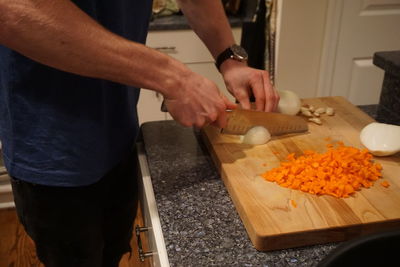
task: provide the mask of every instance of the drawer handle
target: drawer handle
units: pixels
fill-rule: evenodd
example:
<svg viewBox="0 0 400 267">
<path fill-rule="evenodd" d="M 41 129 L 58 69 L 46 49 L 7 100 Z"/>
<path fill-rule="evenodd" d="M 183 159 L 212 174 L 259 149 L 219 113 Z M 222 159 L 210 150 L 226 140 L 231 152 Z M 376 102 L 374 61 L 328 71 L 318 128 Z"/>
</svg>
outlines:
<svg viewBox="0 0 400 267">
<path fill-rule="evenodd" d="M 144 252 L 143 248 L 140 234 L 141 232 L 145 232 L 152 229 L 151 227 L 141 227 L 138 225 L 136 225 L 135 229 L 137 240 L 138 249 L 139 257 L 140 261 L 143 262 L 145 261 L 145 258 L 149 257 L 156 254 L 158 252 L 149 251 L 151 252 Z"/>
<path fill-rule="evenodd" d="M 167 46 L 163 47 L 156 47 L 152 48 L 160 52 L 168 54 L 174 54 L 178 53 L 178 52 L 175 46 Z"/>
</svg>

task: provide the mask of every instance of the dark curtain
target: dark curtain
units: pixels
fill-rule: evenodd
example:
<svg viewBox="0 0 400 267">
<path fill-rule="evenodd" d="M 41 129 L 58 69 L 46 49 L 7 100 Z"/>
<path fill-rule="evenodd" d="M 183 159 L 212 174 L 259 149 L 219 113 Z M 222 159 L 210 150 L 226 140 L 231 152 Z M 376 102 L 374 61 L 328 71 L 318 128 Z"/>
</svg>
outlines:
<svg viewBox="0 0 400 267">
<path fill-rule="evenodd" d="M 248 20 L 244 21 L 242 27 L 241 46 L 247 51 L 248 55 L 248 65 L 251 67 L 265 70 L 265 61 L 266 39 L 266 4 L 265 0 L 258 0 L 257 7 L 254 15 Z M 250 102 L 255 102 L 255 98 L 250 91 Z"/>
<path fill-rule="evenodd" d="M 253 17 L 248 20 L 243 22 L 242 29 L 241 46 L 247 50 L 249 56 L 248 65 L 251 67 L 259 69 L 265 69 L 265 61 L 266 39 L 266 4 L 265 0 L 258 0 L 257 8 L 255 13 Z"/>
</svg>

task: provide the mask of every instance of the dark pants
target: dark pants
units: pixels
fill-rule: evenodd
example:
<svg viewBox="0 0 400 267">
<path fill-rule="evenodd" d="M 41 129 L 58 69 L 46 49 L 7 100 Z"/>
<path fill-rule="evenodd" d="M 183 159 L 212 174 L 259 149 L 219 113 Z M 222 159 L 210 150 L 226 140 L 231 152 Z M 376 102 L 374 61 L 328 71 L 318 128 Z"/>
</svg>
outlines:
<svg viewBox="0 0 400 267">
<path fill-rule="evenodd" d="M 28 234 L 35 242 L 38 258 L 48 267 L 77 267 L 118 266 L 120 259 L 124 253 L 131 251 L 130 244 L 137 205 L 137 160 L 136 153 L 132 153 L 129 157 L 125 159 L 98 182 L 89 186 L 77 187 L 52 187 L 33 184 L 12 178 L 12 185 L 16 207 L 19 219 Z"/>
</svg>

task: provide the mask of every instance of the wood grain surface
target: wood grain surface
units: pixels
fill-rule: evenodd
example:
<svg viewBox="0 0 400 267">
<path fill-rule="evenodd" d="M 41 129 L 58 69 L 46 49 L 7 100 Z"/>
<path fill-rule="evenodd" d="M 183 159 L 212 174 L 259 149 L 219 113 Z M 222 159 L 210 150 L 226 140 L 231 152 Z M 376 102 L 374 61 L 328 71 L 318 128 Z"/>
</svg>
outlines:
<svg viewBox="0 0 400 267">
<path fill-rule="evenodd" d="M 362 235 L 379 231 L 400 228 L 400 154 L 386 157 L 374 157 L 374 161 L 379 162 L 383 167 L 383 178 L 390 183 L 390 187 L 386 188 L 380 185 L 381 180 L 376 181 L 374 186 L 368 189 L 364 188 L 348 198 L 337 198 L 330 196 L 319 196 L 281 187 L 275 183 L 269 182 L 260 177 L 262 173 L 280 165 L 289 153 L 294 153 L 298 156 L 302 155 L 304 150 L 314 150 L 322 153 L 326 151 L 326 144 L 341 140 L 346 145 L 363 148 L 359 138 L 360 130 L 374 120 L 362 111 L 341 97 L 327 97 L 301 100 L 305 104 L 310 104 L 316 107 L 333 107 L 336 112 L 334 116 L 322 115 L 322 126 L 309 122 L 309 133 L 275 138 L 264 145 L 254 146 L 241 144 L 238 136 L 221 134 L 219 129 L 209 126 L 202 131 L 202 135 L 248 233 L 256 249 L 264 251 L 347 240 Z M 292 199 L 297 203 L 296 207 L 291 204 Z"/>
<path fill-rule="evenodd" d="M 37 257 L 34 243 L 24 230 L 23 226 L 19 223 L 16 212 L 14 208 L 0 210 L 0 267 L 44 267 Z M 137 241 L 135 234 L 134 233 L 131 242 L 132 254 L 128 253 L 124 254 L 120 262 L 119 267 L 147 267 L 152 266 L 151 263 L 150 258 L 146 258 L 144 262 L 139 261 Z M 138 207 L 138 213 L 134 225 L 143 225 L 143 219 L 141 209 Z M 143 239 L 143 244 L 145 251 L 148 251 L 147 239 Z"/>
</svg>

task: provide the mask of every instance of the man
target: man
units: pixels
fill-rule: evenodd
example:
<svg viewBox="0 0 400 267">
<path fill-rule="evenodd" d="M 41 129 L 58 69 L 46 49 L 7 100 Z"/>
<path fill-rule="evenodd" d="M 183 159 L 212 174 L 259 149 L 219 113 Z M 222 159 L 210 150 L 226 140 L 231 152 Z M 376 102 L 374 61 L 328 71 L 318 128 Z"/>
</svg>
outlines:
<svg viewBox="0 0 400 267">
<path fill-rule="evenodd" d="M 5 165 L 12 179 L 13 191 L 18 215 L 27 232 L 35 242 L 39 259 L 47 266 L 117 266 L 122 254 L 128 251 L 136 205 L 136 162 L 132 148 L 138 132 L 136 106 L 140 86 L 163 94 L 169 112 L 175 120 L 185 126 L 201 127 L 210 123 L 222 128 L 226 124 L 225 110 L 236 106 L 224 97 L 213 82 L 191 71 L 182 62 L 144 46 L 152 4 L 150 0 L 55 0 L 0 0 L 0 62 L 0 137 L 3 144 Z M 228 89 L 238 100 L 243 108 L 250 108 L 249 91 L 255 95 L 257 110 L 274 111 L 279 97 L 271 85 L 266 72 L 247 67 L 245 62 L 229 58 L 234 40 L 220 2 L 215 0 L 180 0 L 179 4 L 190 24 L 216 59 Z"/>
</svg>

